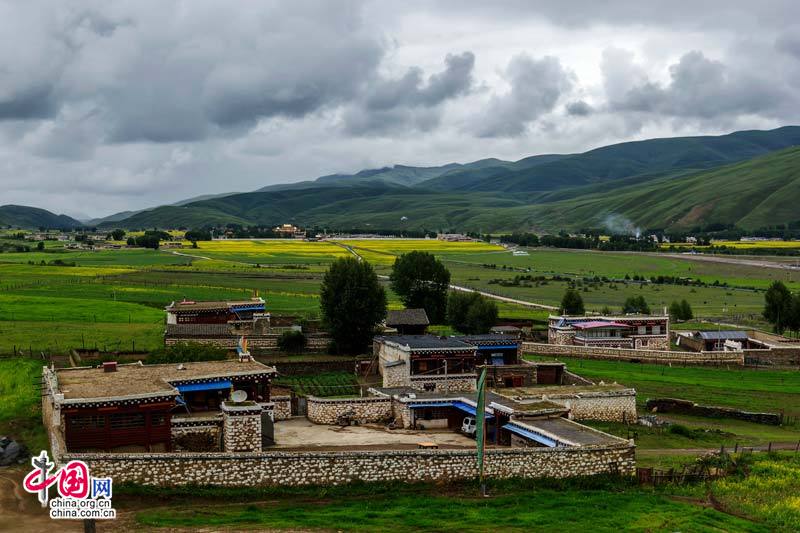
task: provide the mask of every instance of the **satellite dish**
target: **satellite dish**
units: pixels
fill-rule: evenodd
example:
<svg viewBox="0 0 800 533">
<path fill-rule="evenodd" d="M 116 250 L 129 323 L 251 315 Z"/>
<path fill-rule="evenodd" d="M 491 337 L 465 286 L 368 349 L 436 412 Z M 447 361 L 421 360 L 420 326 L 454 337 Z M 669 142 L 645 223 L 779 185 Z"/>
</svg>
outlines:
<svg viewBox="0 0 800 533">
<path fill-rule="evenodd" d="M 243 390 L 236 390 L 232 393 L 231 397 L 233 401 L 237 403 L 244 402 L 247 398 L 247 392 Z"/>
</svg>

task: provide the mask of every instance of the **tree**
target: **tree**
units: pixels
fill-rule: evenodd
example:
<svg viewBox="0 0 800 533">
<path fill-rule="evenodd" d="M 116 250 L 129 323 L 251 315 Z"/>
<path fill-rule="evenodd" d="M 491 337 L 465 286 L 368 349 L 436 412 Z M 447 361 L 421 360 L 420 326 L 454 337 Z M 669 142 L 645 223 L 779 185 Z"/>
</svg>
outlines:
<svg viewBox="0 0 800 533">
<path fill-rule="evenodd" d="M 585 307 L 581 296 L 579 292 L 573 289 L 567 289 L 562 298 L 560 312 L 565 315 L 581 315 L 585 314 Z"/>
<path fill-rule="evenodd" d="M 39 251 L 43 251 L 45 248 L 45 243 L 41 241 L 37 243 L 37 250 Z"/>
<path fill-rule="evenodd" d="M 669 315 L 671 319 L 676 321 L 681 320 L 681 321 L 690 320 L 693 318 L 693 313 L 690 304 L 684 299 L 679 302 L 673 300 L 669 307 Z"/>
<path fill-rule="evenodd" d="M 114 229 L 111 233 L 112 239 L 115 241 L 121 241 L 127 233 L 122 229 Z"/>
<path fill-rule="evenodd" d="M 447 302 L 447 323 L 458 331 L 465 334 L 479 334 L 488 333 L 496 322 L 498 315 L 498 309 L 496 303 L 478 293 L 455 291 L 450 293 Z"/>
<path fill-rule="evenodd" d="M 626 299 L 623 306 L 623 313 L 628 314 L 650 314 L 651 311 L 646 301 L 643 296 L 639 295 L 640 296 L 631 296 Z"/>
<path fill-rule="evenodd" d="M 324 276 L 320 293 L 320 304 L 323 321 L 330 332 L 338 352 L 349 353 L 360 353 L 366 348 L 374 333 L 376 325 L 385 318 L 387 301 L 385 290 L 380 284 L 372 267 L 367 261 L 359 261 L 352 256 L 335 260 Z"/>
<path fill-rule="evenodd" d="M 200 229 L 192 229 L 184 233 L 184 238 L 194 243 L 198 241 L 208 241 L 212 240 L 212 236 L 210 230 Z"/>
<path fill-rule="evenodd" d="M 682 313 L 681 304 L 677 301 L 672 301 L 670 305 L 668 310 L 669 314 L 671 320 L 675 321 L 682 320 Z"/>
<path fill-rule="evenodd" d="M 423 308 L 432 323 L 441 323 L 445 318 L 450 277 L 450 273 L 441 261 L 426 252 L 413 251 L 402 255 L 396 259 L 390 277 L 393 291 L 398 294 L 406 308 Z"/>
<path fill-rule="evenodd" d="M 687 321 L 685 320 L 690 320 L 694 318 L 693 311 L 690 305 L 686 299 L 682 299 L 680 303 L 681 315 L 681 319 Z"/>
<path fill-rule="evenodd" d="M 784 331 L 791 320 L 792 296 L 787 287 L 780 281 L 774 281 L 767 290 L 765 294 L 765 306 L 763 311 L 763 315 L 773 326 L 775 331 L 780 334 Z"/>
<path fill-rule="evenodd" d="M 293 330 L 291 331 L 287 331 L 281 334 L 277 341 L 278 348 L 283 352 L 294 353 L 299 353 L 306 347 L 307 341 L 306 337 L 302 331 Z"/>
</svg>

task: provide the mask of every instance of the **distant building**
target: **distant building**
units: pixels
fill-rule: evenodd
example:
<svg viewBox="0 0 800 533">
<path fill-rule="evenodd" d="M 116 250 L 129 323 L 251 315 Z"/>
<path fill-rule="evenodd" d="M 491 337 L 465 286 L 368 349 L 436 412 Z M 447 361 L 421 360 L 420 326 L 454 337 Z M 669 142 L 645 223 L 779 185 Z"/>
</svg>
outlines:
<svg viewBox="0 0 800 533">
<path fill-rule="evenodd" d="M 548 341 L 551 344 L 604 347 L 669 350 L 669 316 L 662 316 L 625 315 L 625 316 L 549 316 Z"/>
<path fill-rule="evenodd" d="M 293 238 L 302 239 L 306 238 L 306 234 L 305 230 L 303 230 L 291 224 L 283 224 L 276 227 L 272 230 L 280 236 L 286 238 Z"/>
<path fill-rule="evenodd" d="M 740 351 L 744 349 L 769 349 L 770 345 L 767 341 L 753 338 L 753 334 L 747 331 L 735 330 L 721 330 L 717 331 L 707 331 L 679 332 L 676 336 L 676 343 L 680 346 L 687 349 L 699 352 L 704 351 Z"/>
<path fill-rule="evenodd" d="M 437 239 L 442 241 L 455 242 L 467 242 L 476 241 L 476 239 L 460 233 L 441 233 L 437 235 Z"/>
<path fill-rule="evenodd" d="M 399 334 L 404 335 L 420 335 L 425 333 L 430 322 L 424 309 L 403 309 L 401 310 L 388 310 L 385 322 L 387 327 L 396 329 Z"/>
</svg>

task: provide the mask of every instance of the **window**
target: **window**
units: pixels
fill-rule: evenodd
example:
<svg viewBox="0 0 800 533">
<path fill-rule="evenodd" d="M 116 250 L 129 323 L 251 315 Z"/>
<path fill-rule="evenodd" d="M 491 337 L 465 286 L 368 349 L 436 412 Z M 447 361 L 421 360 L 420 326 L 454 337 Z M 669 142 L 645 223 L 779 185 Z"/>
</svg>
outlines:
<svg viewBox="0 0 800 533">
<path fill-rule="evenodd" d="M 638 326 L 638 334 L 641 335 L 646 335 L 647 333 L 647 326 Z"/>
<path fill-rule="evenodd" d="M 67 418 L 67 422 L 71 430 L 81 430 L 102 429 L 105 425 L 105 415 L 80 415 L 78 416 L 71 416 Z"/>
<path fill-rule="evenodd" d="M 166 424 L 166 416 L 163 414 L 151 414 L 151 426 L 162 426 Z"/>
<path fill-rule="evenodd" d="M 652 329 L 652 334 L 655 335 L 660 335 L 661 333 L 661 327 L 659 326 L 653 326 Z"/>
<path fill-rule="evenodd" d="M 131 414 L 115 414 L 110 416 L 110 427 L 113 429 L 125 429 L 140 428 L 145 426 L 145 414 L 133 413 Z"/>
</svg>

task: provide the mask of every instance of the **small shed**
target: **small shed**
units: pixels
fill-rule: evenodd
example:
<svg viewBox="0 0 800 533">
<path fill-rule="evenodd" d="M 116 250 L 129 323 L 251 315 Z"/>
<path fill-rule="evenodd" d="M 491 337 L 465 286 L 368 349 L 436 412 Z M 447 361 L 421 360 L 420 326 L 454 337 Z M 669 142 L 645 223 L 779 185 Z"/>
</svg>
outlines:
<svg viewBox="0 0 800 533">
<path fill-rule="evenodd" d="M 421 309 L 413 309 L 391 310 L 387 311 L 386 326 L 397 330 L 400 335 L 421 335 L 426 333 L 427 328 L 430 323 L 425 310 Z"/>
</svg>

